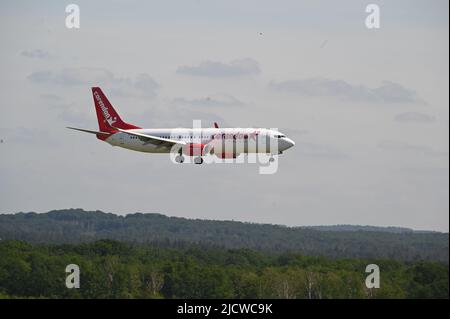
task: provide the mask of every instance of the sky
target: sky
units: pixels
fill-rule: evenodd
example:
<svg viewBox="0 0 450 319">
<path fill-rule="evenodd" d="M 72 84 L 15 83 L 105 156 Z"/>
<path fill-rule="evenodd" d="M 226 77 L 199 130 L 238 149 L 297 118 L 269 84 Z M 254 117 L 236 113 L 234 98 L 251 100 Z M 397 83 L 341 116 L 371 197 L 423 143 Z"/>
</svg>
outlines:
<svg viewBox="0 0 450 319">
<path fill-rule="evenodd" d="M 293 226 L 347 224 L 406 227 L 448 232 L 449 226 L 449 35 L 448 0 L 425 1 L 221 1 L 215 0 L 157 1 L 72 1 L 80 7 L 80 28 L 66 28 L 65 1 L 0 1 L 0 213 L 27 211 L 44 212 L 55 209 L 79 208 L 124 214 L 138 212 L 204 219 L 232 220 Z M 67 130 L 66 126 L 98 129 L 90 86 L 100 86 L 125 121 L 144 127 L 192 127 L 192 120 L 201 120 L 203 126 L 210 127 L 215 120 L 223 127 L 256 127 L 277 128 L 295 141 L 297 145 L 280 156 L 276 174 L 260 175 L 257 164 L 176 165 L 165 155 L 140 153 L 113 147 L 88 134 Z M 380 29 L 367 29 L 365 8 L 371 2 L 380 7 Z"/>
</svg>

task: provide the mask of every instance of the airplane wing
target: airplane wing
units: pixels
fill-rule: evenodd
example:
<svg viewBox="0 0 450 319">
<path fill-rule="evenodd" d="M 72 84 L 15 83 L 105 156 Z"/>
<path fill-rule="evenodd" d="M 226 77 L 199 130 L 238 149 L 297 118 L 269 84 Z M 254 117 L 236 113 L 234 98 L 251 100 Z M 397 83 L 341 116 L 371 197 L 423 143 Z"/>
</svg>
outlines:
<svg viewBox="0 0 450 319">
<path fill-rule="evenodd" d="M 133 135 L 139 137 L 141 140 L 146 142 L 146 144 L 153 144 L 159 146 L 166 146 L 170 147 L 176 144 L 181 145 L 186 145 L 187 143 L 183 141 L 179 141 L 170 139 L 162 138 L 150 135 L 145 134 L 122 129 L 115 127 L 112 126 L 114 129 L 126 134 Z"/>
</svg>

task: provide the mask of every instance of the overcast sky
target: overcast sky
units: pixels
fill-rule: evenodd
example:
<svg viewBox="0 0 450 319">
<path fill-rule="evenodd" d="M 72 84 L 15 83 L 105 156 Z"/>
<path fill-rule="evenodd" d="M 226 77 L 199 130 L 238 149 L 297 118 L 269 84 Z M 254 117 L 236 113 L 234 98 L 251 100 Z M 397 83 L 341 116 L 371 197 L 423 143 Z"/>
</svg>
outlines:
<svg viewBox="0 0 450 319">
<path fill-rule="evenodd" d="M 387 225 L 444 231 L 449 229 L 449 70 L 449 42 L 448 1 L 216 1 L 204 0 L 182 1 L 74 1 L 81 9 L 81 29 L 66 29 L 65 1 L 1 1 L 0 6 L 0 111 L 0 212 L 38 211 L 77 207 L 118 213 L 157 212 L 172 216 L 282 224 L 291 226 L 333 224 Z M 90 88 L 93 84 L 101 87 L 126 121 L 145 127 L 192 127 L 192 119 L 200 119 L 206 127 L 217 121 L 222 126 L 279 128 L 296 142 L 296 146 L 280 156 L 278 172 L 272 175 L 259 175 L 257 164 L 174 165 L 166 155 L 145 154 L 112 147 L 91 135 L 67 130 L 65 126 L 98 129 Z M 365 7 L 370 2 L 379 4 L 381 11 L 381 29 L 367 29 Z"/>
</svg>

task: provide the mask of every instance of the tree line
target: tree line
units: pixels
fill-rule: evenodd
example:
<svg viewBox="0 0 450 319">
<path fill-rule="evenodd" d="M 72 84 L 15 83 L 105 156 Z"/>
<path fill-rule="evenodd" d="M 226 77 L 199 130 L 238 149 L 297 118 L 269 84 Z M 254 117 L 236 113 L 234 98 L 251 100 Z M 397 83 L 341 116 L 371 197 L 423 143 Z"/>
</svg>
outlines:
<svg viewBox="0 0 450 319">
<path fill-rule="evenodd" d="M 276 225 L 246 223 L 230 221 L 196 220 L 164 216 L 160 214 L 145 214 L 139 213 L 120 216 L 99 211 L 86 212 L 80 209 L 71 209 L 48 212 L 44 214 L 29 213 L 7 214 L 0 214 L 0 240 L 22 240 L 33 243 L 78 243 L 91 242 L 102 239 L 109 239 L 133 243 L 150 243 L 165 247 L 182 247 L 188 244 L 196 244 L 221 247 L 227 249 L 235 249 L 246 248 L 266 253 L 293 252 L 309 256 L 324 256 L 334 258 L 379 258 L 406 261 L 440 261 L 448 263 L 449 257 L 449 240 L 448 233 L 416 232 L 408 229 L 352 226 L 302 227 L 288 227 Z"/>
</svg>

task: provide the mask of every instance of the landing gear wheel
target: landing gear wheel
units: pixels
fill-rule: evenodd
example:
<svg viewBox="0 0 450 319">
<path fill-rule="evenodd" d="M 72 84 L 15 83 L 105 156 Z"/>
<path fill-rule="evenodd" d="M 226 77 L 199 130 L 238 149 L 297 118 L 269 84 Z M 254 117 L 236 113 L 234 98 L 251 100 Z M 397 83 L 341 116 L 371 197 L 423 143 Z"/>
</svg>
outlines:
<svg viewBox="0 0 450 319">
<path fill-rule="evenodd" d="M 182 163 L 184 162 L 184 157 L 181 155 L 177 155 L 175 159 L 176 162 L 181 164 Z"/>
<path fill-rule="evenodd" d="M 197 157 L 194 159 L 194 163 L 197 164 L 202 164 L 203 162 L 203 161 L 202 157 Z"/>
</svg>

